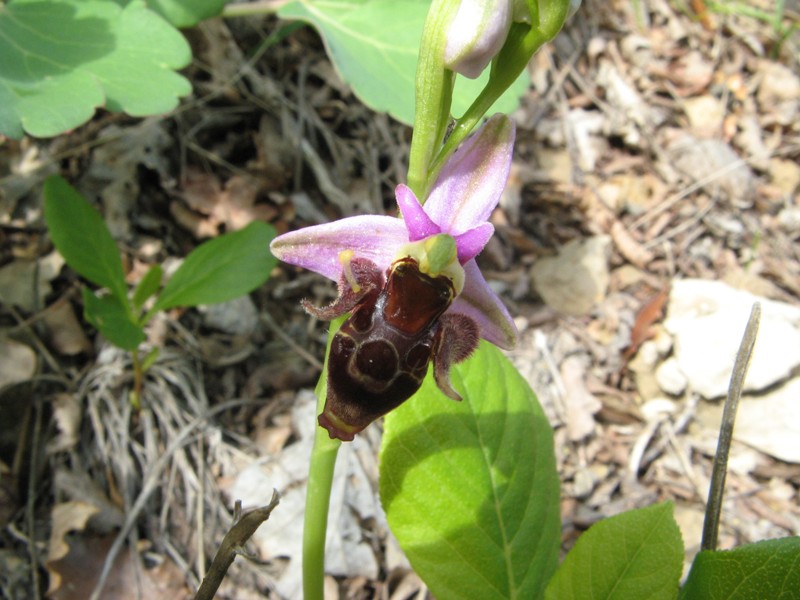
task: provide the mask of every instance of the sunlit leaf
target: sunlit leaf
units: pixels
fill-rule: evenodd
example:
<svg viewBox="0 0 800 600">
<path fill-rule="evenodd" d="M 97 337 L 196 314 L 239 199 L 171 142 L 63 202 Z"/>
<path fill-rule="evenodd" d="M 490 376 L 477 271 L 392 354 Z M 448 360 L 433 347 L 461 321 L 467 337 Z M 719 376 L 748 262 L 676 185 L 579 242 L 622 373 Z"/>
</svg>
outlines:
<svg viewBox="0 0 800 600">
<path fill-rule="evenodd" d="M 192 251 L 171 278 L 158 298 L 153 310 L 162 310 L 178 306 L 192 306 L 222 302 L 236 298 L 252 291 L 267 280 L 277 261 L 269 251 L 269 244 L 276 234 L 274 228 L 266 223 L 256 221 L 239 231 L 228 233 L 206 242 Z"/>
<path fill-rule="evenodd" d="M 294 0 L 277 11 L 282 18 L 303 20 L 314 25 L 324 40 L 328 54 L 342 79 L 352 87 L 356 96 L 374 111 L 386 112 L 403 123 L 413 124 L 415 106 L 414 99 L 416 64 L 423 26 L 431 0 Z M 457 117 L 462 115 L 485 84 L 488 77 L 488 69 L 478 80 L 469 80 L 459 76 L 453 98 L 452 112 Z M 512 112 L 516 108 L 529 83 L 528 75 L 524 72 L 513 86 L 501 97 L 490 112 Z"/>
<path fill-rule="evenodd" d="M 418 393 L 386 418 L 381 459 L 380 492 L 389 523 L 414 568 L 439 600 L 472 598 L 495 599 L 540 597 L 545 585 L 557 564 L 560 539 L 559 483 L 555 465 L 552 430 L 530 387 L 501 352 L 489 343 L 483 343 L 473 357 L 451 370 L 453 385 L 465 399 L 455 403 L 440 392 L 429 375 Z"/>
<path fill-rule="evenodd" d="M 683 545 L 679 529 L 673 517 L 673 506 L 671 501 L 656 505 L 625 512 L 598 522 L 580 537 L 559 568 L 546 590 L 546 600 L 627 600 L 631 599 L 672 600 L 676 598 L 683 564 Z"/>
<path fill-rule="evenodd" d="M 108 288 L 112 294 L 123 306 L 127 304 L 127 289 L 120 254 L 116 244 L 100 214 L 73 188 L 60 176 L 52 176 L 47 179 L 44 186 L 44 215 L 53 244 L 71 268 L 91 282 L 99 286 Z"/>
<path fill-rule="evenodd" d="M 191 58 L 190 48 L 182 35 L 140 0 L 135 0 L 124 6 L 105 0 L 13 0 L 0 6 L 0 133 L 19 139 L 25 133 L 38 136 L 54 136 L 86 122 L 98 107 L 140 116 L 166 112 L 177 106 L 178 98 L 192 91 L 189 82 L 173 70 L 186 66 Z"/>
<path fill-rule="evenodd" d="M 748 600 L 754 598 L 767 598 L 771 600 L 796 600 L 800 595 L 800 536 L 763 541 L 738 547 L 728 551 L 702 551 L 696 556 L 680 596 L 681 600 Z"/>
</svg>

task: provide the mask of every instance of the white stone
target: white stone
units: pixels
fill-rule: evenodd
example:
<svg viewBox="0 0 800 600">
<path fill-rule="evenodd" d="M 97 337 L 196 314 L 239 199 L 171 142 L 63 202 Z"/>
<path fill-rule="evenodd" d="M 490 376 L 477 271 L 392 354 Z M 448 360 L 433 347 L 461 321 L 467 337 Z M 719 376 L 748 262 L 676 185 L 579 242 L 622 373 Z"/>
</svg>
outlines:
<svg viewBox="0 0 800 600">
<path fill-rule="evenodd" d="M 259 326 L 258 310 L 249 295 L 244 295 L 229 301 L 210 305 L 200 305 L 199 309 L 204 318 L 204 323 L 208 326 L 233 335 L 239 335 L 250 334 L 258 330 Z"/>
<path fill-rule="evenodd" d="M 563 246 L 557 256 L 540 258 L 534 265 L 531 272 L 532 283 L 536 291 L 549 306 L 565 314 L 577 316 L 588 314 L 594 306 L 605 298 L 610 278 L 608 265 L 611 241 L 610 236 L 602 235 L 584 239 L 576 239 Z"/>
<path fill-rule="evenodd" d="M 678 361 L 673 357 L 671 357 L 660 364 L 656 370 L 655 376 L 658 384 L 662 391 L 671 395 L 676 396 L 682 395 L 686 388 L 687 384 L 687 379 L 680 367 Z"/>
<path fill-rule="evenodd" d="M 722 282 L 701 280 L 680 280 L 673 283 L 664 327 L 674 336 L 674 356 L 681 371 L 686 377 L 690 388 L 708 399 L 724 396 L 727 391 L 734 362 L 751 309 L 755 302 L 761 302 L 762 313 L 760 326 L 749 370 L 745 382 L 745 392 L 762 390 L 787 378 L 800 364 L 800 308 L 784 303 L 774 301 L 733 288 Z"/>
<path fill-rule="evenodd" d="M 734 430 L 734 438 L 778 459 L 793 463 L 800 463 L 800 378 L 796 378 L 761 397 L 744 397 L 740 404 Z"/>
</svg>

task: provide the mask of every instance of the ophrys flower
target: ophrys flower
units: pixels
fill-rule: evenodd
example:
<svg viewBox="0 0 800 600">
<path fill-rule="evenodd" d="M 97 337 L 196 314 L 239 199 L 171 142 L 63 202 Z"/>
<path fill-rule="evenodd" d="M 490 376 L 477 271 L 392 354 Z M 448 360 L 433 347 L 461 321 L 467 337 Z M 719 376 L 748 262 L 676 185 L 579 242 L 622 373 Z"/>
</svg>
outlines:
<svg viewBox="0 0 800 600">
<path fill-rule="evenodd" d="M 319 422 L 334 437 L 349 440 L 371 422 L 409 398 L 419 387 L 432 361 L 436 382 L 446 395 L 460 400 L 448 381 L 449 366 L 464 359 L 476 348 L 480 336 L 506 349 L 514 345 L 518 333 L 508 311 L 485 280 L 474 260 L 495 230 L 487 220 L 497 204 L 508 177 L 514 141 L 514 125 L 505 115 L 494 115 L 455 152 L 443 168 L 423 208 L 407 185 L 397 185 L 396 196 L 402 218 L 379 215 L 356 216 L 279 235 L 271 244 L 273 255 L 286 262 L 312 270 L 338 282 L 340 295 L 330 306 L 319 309 L 304 302 L 307 311 L 325 320 L 352 312 L 333 341 L 328 363 L 328 396 Z"/>
</svg>

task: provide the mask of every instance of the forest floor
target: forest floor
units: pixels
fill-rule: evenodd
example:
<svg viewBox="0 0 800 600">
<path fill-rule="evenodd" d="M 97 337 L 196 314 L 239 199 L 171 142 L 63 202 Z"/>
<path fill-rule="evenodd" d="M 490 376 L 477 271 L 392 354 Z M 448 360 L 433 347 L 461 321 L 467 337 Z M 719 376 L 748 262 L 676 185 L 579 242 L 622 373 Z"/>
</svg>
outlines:
<svg viewBox="0 0 800 600">
<path fill-rule="evenodd" d="M 242 300 L 197 310 L 173 310 L 152 322 L 146 343 L 163 349 L 146 382 L 141 412 L 130 407 L 131 360 L 104 342 L 81 318 L 80 281 L 53 249 L 42 220 L 41 184 L 47 175 L 60 173 L 100 208 L 124 255 L 128 281 L 134 286 L 153 262 L 173 264 L 201 242 L 260 218 L 282 232 L 359 213 L 394 214 L 393 186 L 404 180 L 410 129 L 364 107 L 338 79 L 314 30 L 304 27 L 258 56 L 252 52 L 281 24 L 270 18 L 208 21 L 187 33 L 196 55 L 189 70 L 195 92 L 172 115 L 141 120 L 104 112 L 78 130 L 54 139 L 0 140 L 0 344 L 4 367 L 0 374 L 0 595 L 15 600 L 45 595 L 64 600 L 88 598 L 113 546 L 115 555 L 103 598 L 189 598 L 232 521 L 235 499 L 250 507 L 267 504 L 274 486 L 283 502 L 246 548 L 256 560 L 236 559 L 218 598 L 297 597 L 300 523 L 314 408 L 313 390 L 323 357 L 327 326 L 300 310 L 302 297 L 321 305 L 334 297 L 335 285 L 315 275 L 279 264 L 266 285 Z M 800 533 L 800 253 L 800 82 L 797 2 L 787 2 L 783 18 L 768 19 L 773 2 L 728 3 L 699 16 L 683 1 L 606 2 L 587 0 L 559 37 L 532 59 L 530 88 L 513 117 L 519 131 L 511 180 L 493 219 L 497 233 L 478 261 L 517 321 L 522 339 L 509 356 L 534 388 L 554 428 L 560 477 L 564 551 L 597 519 L 672 498 L 690 562 L 697 551 L 723 397 L 752 302 L 761 301 L 764 316 L 732 453 L 719 546 L 723 547 Z M 377 459 L 382 425 L 377 422 L 344 451 L 330 519 L 337 546 L 329 563 L 330 598 L 426 598 L 427 593 L 389 532 L 377 498 Z"/>
</svg>

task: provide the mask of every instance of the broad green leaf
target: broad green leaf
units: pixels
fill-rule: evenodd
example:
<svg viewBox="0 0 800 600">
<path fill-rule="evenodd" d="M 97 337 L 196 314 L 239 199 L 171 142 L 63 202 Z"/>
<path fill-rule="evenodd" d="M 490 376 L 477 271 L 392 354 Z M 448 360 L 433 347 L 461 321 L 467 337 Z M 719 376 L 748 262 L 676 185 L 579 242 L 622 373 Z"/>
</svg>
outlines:
<svg viewBox="0 0 800 600">
<path fill-rule="evenodd" d="M 677 595 L 683 560 L 683 545 L 679 529 L 673 518 L 673 506 L 671 501 L 641 509 L 633 510 L 599 521 L 579 538 L 547 587 L 545 599 L 550 600 L 582 600 L 588 598 L 596 600 L 628 600 L 632 599 L 673 600 Z"/>
<path fill-rule="evenodd" d="M 159 290 L 163 276 L 163 270 L 160 265 L 156 264 L 151 266 L 139 283 L 136 288 L 133 295 L 133 305 L 135 310 L 139 311 L 147 300 L 155 294 Z"/>
<path fill-rule="evenodd" d="M 551 428 L 531 388 L 500 351 L 484 341 L 473 356 L 450 371 L 453 384 L 464 400 L 456 403 L 441 394 L 429 373 L 419 392 L 386 418 L 380 465 L 380 493 L 389 523 L 413 567 L 439 600 L 474 598 L 487 600 L 539 598 L 557 564 L 560 539 L 559 482 L 556 470 Z"/>
<path fill-rule="evenodd" d="M 227 1 L 225 0 L 147 0 L 147 4 L 151 9 L 159 14 L 175 27 L 184 28 L 192 27 L 201 21 L 219 15 Z"/>
<path fill-rule="evenodd" d="M 702 551 L 696 557 L 680 596 L 681 600 L 748 600 L 754 598 L 763 598 L 773 600 L 795 600 L 800 598 L 800 536 L 781 539 L 769 540 L 741 546 L 729 551 Z"/>
<path fill-rule="evenodd" d="M 225 234 L 203 244 L 190 253 L 166 285 L 152 310 L 163 310 L 177 306 L 193 306 L 227 301 L 248 293 L 265 282 L 277 262 L 269 250 L 269 244 L 276 234 L 274 228 L 266 223 L 255 221 L 239 231 Z"/>
<path fill-rule="evenodd" d="M 51 176 L 46 181 L 44 187 L 44 215 L 52 241 L 69 266 L 85 278 L 99 286 L 108 288 L 112 294 L 123 306 L 127 306 L 127 287 L 118 248 L 100 214 L 73 188 L 60 176 Z"/>
<path fill-rule="evenodd" d="M 295 0 L 279 9 L 278 14 L 281 18 L 302 20 L 310 23 L 318 30 L 324 41 L 328 54 L 342 79 L 352 87 L 356 96 L 373 110 L 387 113 L 408 125 L 413 124 L 416 63 L 423 26 L 431 0 Z M 461 117 L 488 80 L 488 68 L 478 80 L 469 80 L 459 76 L 453 98 L 452 113 Z M 495 104 L 492 112 L 511 112 L 516 109 L 529 83 L 529 77 L 524 72 L 513 86 Z"/>
<path fill-rule="evenodd" d="M 0 6 L 0 133 L 19 139 L 25 133 L 37 136 L 54 136 L 86 122 L 100 106 L 138 116 L 167 112 L 177 105 L 178 98 L 192 91 L 189 82 L 173 70 L 187 65 L 191 58 L 190 48 L 181 34 L 139 0 L 135 0 L 124 7 L 107 0 L 14 0 Z"/>
<path fill-rule="evenodd" d="M 105 296 L 99 297 L 87 288 L 82 288 L 82 293 L 84 305 L 84 317 L 94 327 L 111 343 L 127 351 L 135 350 L 146 338 L 142 327 L 131 320 L 130 314 L 125 306 L 120 303 L 118 299 L 112 296 Z"/>
</svg>

